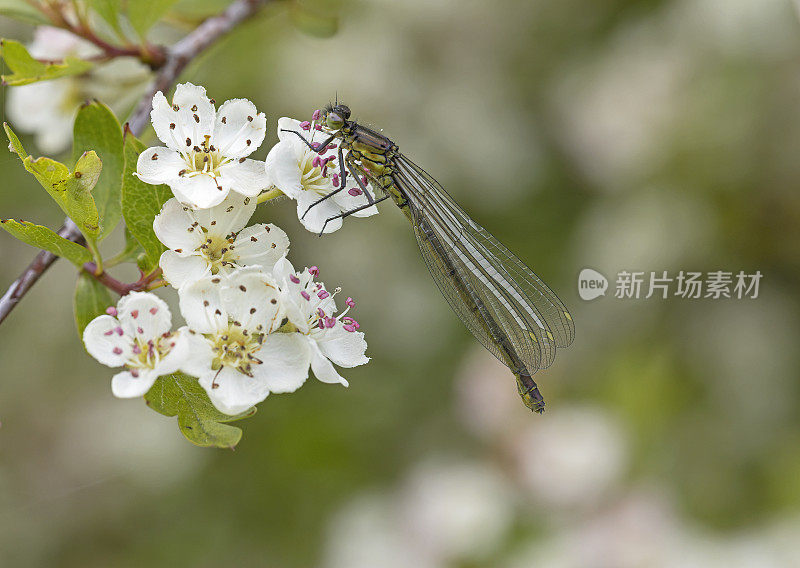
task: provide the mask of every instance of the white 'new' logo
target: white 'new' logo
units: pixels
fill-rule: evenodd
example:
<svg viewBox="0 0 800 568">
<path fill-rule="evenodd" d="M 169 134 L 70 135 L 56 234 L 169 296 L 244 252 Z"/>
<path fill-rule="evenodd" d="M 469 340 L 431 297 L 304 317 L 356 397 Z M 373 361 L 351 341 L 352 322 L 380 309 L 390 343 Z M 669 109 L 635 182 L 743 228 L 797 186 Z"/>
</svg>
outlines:
<svg viewBox="0 0 800 568">
<path fill-rule="evenodd" d="M 583 268 L 579 274 L 578 281 L 578 290 L 580 297 L 584 300 L 589 301 L 595 299 L 600 296 L 604 296 L 608 286 L 608 281 L 606 277 L 600 273 L 590 268 Z"/>
</svg>

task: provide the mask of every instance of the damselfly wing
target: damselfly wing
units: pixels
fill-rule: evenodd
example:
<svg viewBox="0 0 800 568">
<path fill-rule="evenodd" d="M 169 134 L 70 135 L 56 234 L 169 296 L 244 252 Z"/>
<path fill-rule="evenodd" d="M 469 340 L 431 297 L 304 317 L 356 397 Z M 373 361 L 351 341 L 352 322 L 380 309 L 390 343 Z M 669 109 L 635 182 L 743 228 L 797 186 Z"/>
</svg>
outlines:
<svg viewBox="0 0 800 568">
<path fill-rule="evenodd" d="M 515 374 L 519 392 L 526 406 L 538 412 L 544 411 L 545 402 L 532 376 L 537 370 L 547 368 L 553 363 L 557 349 L 569 346 L 573 342 L 575 330 L 572 317 L 557 295 L 526 265 L 485 229 L 470 218 L 467 214 L 431 175 L 400 152 L 396 144 L 382 134 L 350 120 L 350 108 L 337 103 L 314 115 L 328 136 L 322 143 L 312 145 L 300 132 L 294 132 L 312 149 L 321 153 L 336 139 L 339 143 L 338 156 L 343 177 L 339 188 L 318 200 L 312 207 L 344 189 L 347 174 L 352 175 L 365 195 L 365 204 L 330 219 L 342 218 L 391 197 L 411 222 L 418 245 L 428 270 L 451 307 L 473 335 Z M 367 184 L 382 195 L 375 199 Z"/>
</svg>

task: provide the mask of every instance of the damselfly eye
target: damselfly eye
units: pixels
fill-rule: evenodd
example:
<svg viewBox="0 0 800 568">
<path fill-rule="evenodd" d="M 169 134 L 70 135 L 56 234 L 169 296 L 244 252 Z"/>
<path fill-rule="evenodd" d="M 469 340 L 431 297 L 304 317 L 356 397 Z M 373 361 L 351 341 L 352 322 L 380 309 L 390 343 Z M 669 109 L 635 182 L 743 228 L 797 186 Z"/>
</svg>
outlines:
<svg viewBox="0 0 800 568">
<path fill-rule="evenodd" d="M 337 130 L 341 129 L 344 125 L 344 119 L 339 115 L 337 111 L 331 110 L 326 114 L 325 119 L 325 124 L 329 129 L 333 130 Z"/>
<path fill-rule="evenodd" d="M 338 105 L 334 107 L 335 112 L 337 113 L 345 120 L 349 119 L 351 112 L 349 108 L 345 105 Z"/>
</svg>

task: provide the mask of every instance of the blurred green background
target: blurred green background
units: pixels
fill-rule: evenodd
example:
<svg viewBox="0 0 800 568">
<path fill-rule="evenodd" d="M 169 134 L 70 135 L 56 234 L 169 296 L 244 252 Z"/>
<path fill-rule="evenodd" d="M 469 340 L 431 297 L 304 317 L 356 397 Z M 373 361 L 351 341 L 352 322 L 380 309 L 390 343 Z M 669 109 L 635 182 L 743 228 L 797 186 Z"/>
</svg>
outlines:
<svg viewBox="0 0 800 568">
<path fill-rule="evenodd" d="M 289 233 L 295 266 L 319 264 L 324 282 L 354 297 L 372 362 L 346 372 L 349 390 L 311 380 L 293 395 L 272 395 L 249 421 L 236 451 L 201 450 L 184 441 L 173 421 L 148 410 L 142 401 L 113 399 L 109 371 L 82 350 L 70 312 L 75 269 L 59 261 L 0 328 L 0 565 L 20 567 L 193 566 L 347 567 L 767 567 L 800 566 L 800 302 L 800 23 L 790 0 L 412 0 L 347 0 L 339 4 L 340 29 L 328 40 L 302 34 L 280 5 L 236 32 L 192 65 L 182 78 L 205 86 L 216 101 L 245 96 L 268 114 L 270 136 L 255 156 L 262 158 L 277 138 L 273 129 L 279 116 L 305 117 L 338 94 L 364 123 L 381 128 L 446 187 L 461 204 L 554 288 L 575 314 L 577 341 L 537 378 L 549 406 L 544 416 L 529 415 L 517 399 L 512 375 L 479 347 L 448 308 L 426 271 L 404 217 L 388 203 L 377 218 L 349 220 L 341 230 L 320 240 L 303 229 L 289 200 L 259 207 L 257 219 L 275 222 Z M 620 270 L 763 272 L 756 300 L 615 300 L 612 281 Z M 0 214 L 58 227 L 62 215 L 10 153 L 1 153 Z M 0 234 L 3 289 L 27 265 L 34 250 Z M 583 267 L 593 267 L 612 279 L 610 294 L 588 303 L 577 297 L 577 274 Z M 32 28 L 2 19 L 2 36 L 29 39 Z M 163 26 L 156 38 L 171 42 L 178 32 Z"/>
</svg>

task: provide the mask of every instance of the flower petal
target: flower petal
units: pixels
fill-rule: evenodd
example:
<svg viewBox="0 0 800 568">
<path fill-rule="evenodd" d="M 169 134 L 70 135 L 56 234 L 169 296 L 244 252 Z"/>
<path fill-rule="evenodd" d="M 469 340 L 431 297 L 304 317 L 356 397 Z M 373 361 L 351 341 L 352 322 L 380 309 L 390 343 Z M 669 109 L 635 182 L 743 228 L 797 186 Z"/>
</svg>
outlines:
<svg viewBox="0 0 800 568">
<path fill-rule="evenodd" d="M 159 91 L 153 97 L 152 109 L 150 115 L 153 127 L 159 139 L 169 148 L 175 151 L 183 151 L 185 147 L 183 140 L 187 137 L 182 124 L 178 129 L 178 117 L 167 100 L 163 93 Z"/>
<path fill-rule="evenodd" d="M 147 369 L 139 369 L 136 376 L 130 371 L 126 370 L 115 374 L 112 379 L 112 393 L 118 398 L 134 398 L 144 396 L 150 389 L 158 377 L 155 371 Z"/>
<path fill-rule="evenodd" d="M 220 329 L 227 328 L 228 322 L 228 315 L 223 306 L 220 296 L 221 277 L 216 276 L 202 278 L 179 289 L 179 300 L 180 310 L 189 328 L 198 333 L 212 333 Z"/>
<path fill-rule="evenodd" d="M 185 373 L 192 376 L 199 377 L 212 371 L 211 367 L 214 356 L 210 343 L 200 334 L 191 332 L 188 327 L 184 326 L 178 330 L 186 339 L 187 345 L 191 356 L 184 358 L 181 362 L 180 370 Z"/>
<path fill-rule="evenodd" d="M 301 292 L 306 292 L 306 287 L 310 279 L 310 274 L 306 271 L 297 275 L 289 259 L 283 257 L 276 262 L 273 268 L 273 274 L 278 282 L 281 290 L 281 299 L 285 311 L 285 315 L 291 323 L 295 325 L 300 332 L 307 333 L 309 329 L 309 319 L 312 312 L 316 310 L 316 301 L 309 295 L 307 300 Z M 297 282 L 292 281 L 291 277 L 295 278 Z"/>
<path fill-rule="evenodd" d="M 350 182 L 353 176 L 349 175 L 346 184 L 346 189 L 334 195 L 331 199 L 336 201 L 339 208 L 343 211 L 350 211 L 369 203 L 363 192 L 355 181 Z M 377 206 L 373 205 L 362 210 L 351 214 L 356 217 L 368 217 L 379 213 Z M 349 191 L 352 189 L 357 189 L 358 195 L 352 195 Z M 368 187 L 374 199 L 375 197 L 375 191 L 372 187 Z"/>
<path fill-rule="evenodd" d="M 186 256 L 181 255 L 171 250 L 162 253 L 159 263 L 165 280 L 176 289 L 211 274 L 211 268 L 206 258 L 199 254 L 193 254 Z"/>
<path fill-rule="evenodd" d="M 186 148 L 191 148 L 195 146 L 202 146 L 206 136 L 213 136 L 215 119 L 216 115 L 214 106 L 207 97 L 205 88 L 188 83 L 178 84 L 172 99 L 173 104 L 172 108 L 177 118 L 178 127 L 182 132 L 183 136 L 177 140 L 184 142 Z M 186 143 L 185 139 L 189 139 L 191 143 Z M 177 106 L 178 110 L 174 111 Z"/>
<path fill-rule="evenodd" d="M 338 383 L 347 387 L 350 384 L 342 377 L 338 373 L 331 362 L 322 354 L 316 344 L 312 344 L 312 350 L 311 367 L 316 378 L 322 382 L 332 384 Z"/>
<path fill-rule="evenodd" d="M 300 333 L 272 333 L 266 337 L 260 350 L 256 352 L 256 356 L 264 362 L 253 367 L 253 373 L 260 381 L 264 381 L 272 392 L 277 393 L 293 392 L 303 384 L 308 377 L 308 372 L 310 361 L 310 348 L 308 339 Z"/>
<path fill-rule="evenodd" d="M 168 306 L 161 298 L 150 292 L 132 292 L 121 298 L 117 306 L 119 320 L 126 333 L 133 337 L 141 337 L 145 340 L 157 337 L 171 330 L 171 316 Z"/>
<path fill-rule="evenodd" d="M 153 228 L 158 239 L 167 247 L 179 253 L 187 253 L 196 249 L 204 242 L 202 231 L 196 229 L 194 225 L 195 219 L 192 211 L 185 207 L 177 199 L 172 198 L 165 203 L 160 212 L 154 219 Z"/>
<path fill-rule="evenodd" d="M 194 352 L 192 348 L 194 346 L 191 340 L 196 336 L 189 332 L 188 328 L 184 326 L 179 329 L 168 338 L 162 339 L 162 346 L 166 340 L 169 342 L 169 351 L 159 361 L 154 367 L 153 370 L 157 377 L 177 372 L 180 369 L 184 366 L 184 362 L 190 359 L 198 358 L 198 354 Z"/>
<path fill-rule="evenodd" d="M 265 399 L 271 391 L 264 382 L 243 374 L 231 367 L 223 367 L 218 371 L 212 371 L 199 377 L 199 383 L 206 391 L 211 401 L 219 411 L 229 415 L 234 415 L 242 412 Z"/>
<path fill-rule="evenodd" d="M 179 201 L 188 205 L 195 209 L 207 209 L 219 204 L 227 197 L 230 188 L 224 188 L 220 185 L 217 185 L 219 180 L 208 175 L 202 174 L 191 176 L 188 175 L 178 179 L 169 184 L 175 196 Z"/>
<path fill-rule="evenodd" d="M 280 292 L 275 282 L 271 276 L 261 271 L 259 267 L 244 267 L 236 270 L 229 274 L 225 285 L 221 290 L 220 294 L 223 305 L 231 318 L 241 323 L 244 329 L 253 331 L 257 330 L 269 333 L 281 325 L 283 318 L 283 309 L 280 300 Z"/>
<path fill-rule="evenodd" d="M 301 180 L 301 172 L 293 141 L 287 140 L 280 142 L 273 147 L 268 154 L 265 163 L 265 170 L 269 183 L 277 188 L 292 199 L 296 199 L 303 191 Z"/>
<path fill-rule="evenodd" d="M 341 218 L 333 219 L 326 224 L 326 221 L 342 213 L 342 211 L 336 202 L 331 198 L 321 202 L 310 209 L 308 208 L 320 198 L 316 193 L 303 191 L 297 199 L 297 213 L 302 225 L 309 231 L 315 233 L 319 233 L 325 226 L 324 234 L 331 233 L 339 229 L 343 224 Z"/>
<path fill-rule="evenodd" d="M 145 149 L 139 156 L 137 162 L 137 170 L 136 174 L 143 182 L 156 185 L 161 184 L 169 184 L 180 177 L 180 172 L 188 167 L 186 163 L 177 151 L 164 147 L 151 147 Z"/>
<path fill-rule="evenodd" d="M 264 271 L 271 271 L 276 262 L 287 254 L 289 246 L 289 239 L 285 232 L 273 224 L 259 224 L 248 227 L 240 232 L 234 243 L 234 257 L 240 265 L 260 265 Z"/>
<path fill-rule="evenodd" d="M 87 352 L 99 362 L 110 367 L 122 367 L 132 355 L 132 338 L 125 334 L 118 320 L 108 315 L 101 315 L 90 322 L 86 327 L 83 334 L 83 339 Z M 123 331 L 122 335 L 117 331 Z"/>
<path fill-rule="evenodd" d="M 295 119 L 288 117 L 281 117 L 278 121 L 277 130 L 278 130 L 277 134 L 280 141 L 294 139 L 298 136 L 292 132 L 298 132 L 302 134 L 306 137 L 310 136 L 309 131 L 304 131 L 301 127 L 301 122 Z"/>
<path fill-rule="evenodd" d="M 209 209 L 202 209 L 194 211 L 194 216 L 201 226 L 207 231 L 209 236 L 227 237 L 231 233 L 238 232 L 246 226 L 256 209 L 256 199 L 247 197 L 235 192 L 230 192 L 223 202 Z"/>
<path fill-rule="evenodd" d="M 266 129 L 266 118 L 264 113 L 259 113 L 253 103 L 246 99 L 231 99 L 222 104 L 217 113 L 214 134 L 214 144 L 221 155 L 233 158 L 240 158 L 249 155 L 260 146 L 265 137 Z"/>
<path fill-rule="evenodd" d="M 263 190 L 270 186 L 270 180 L 266 173 L 264 163 L 255 160 L 247 159 L 243 161 L 234 161 L 224 165 L 219 168 L 219 172 L 220 176 L 218 180 L 221 186 L 226 189 L 235 191 L 243 195 L 251 197 L 255 197 Z"/>
<path fill-rule="evenodd" d="M 340 322 L 335 326 L 313 336 L 323 355 L 339 366 L 349 368 L 365 364 L 370 360 L 365 355 L 367 345 L 362 332 L 348 332 L 343 326 Z"/>
</svg>

